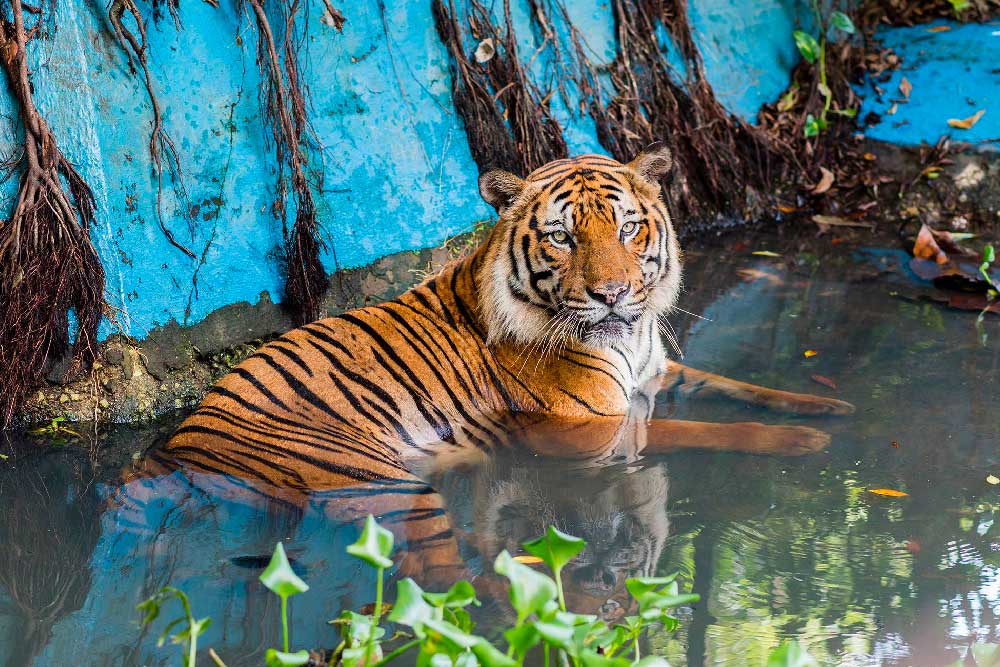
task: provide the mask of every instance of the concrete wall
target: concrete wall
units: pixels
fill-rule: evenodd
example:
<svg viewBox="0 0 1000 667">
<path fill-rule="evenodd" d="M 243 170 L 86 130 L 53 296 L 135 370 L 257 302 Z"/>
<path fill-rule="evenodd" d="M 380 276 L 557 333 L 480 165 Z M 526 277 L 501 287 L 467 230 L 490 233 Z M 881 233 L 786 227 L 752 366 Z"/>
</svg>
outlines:
<svg viewBox="0 0 1000 667">
<path fill-rule="evenodd" d="M 257 299 L 262 290 L 281 300 L 281 225 L 272 214 L 276 165 L 261 120 L 254 25 L 227 0 L 217 10 L 203 2 L 181 2 L 182 31 L 168 19 L 149 26 L 151 68 L 162 104 L 166 126 L 177 144 L 187 197 L 177 197 L 168 184 L 164 198 L 164 222 L 197 257 L 194 261 L 168 243 L 155 218 L 156 186 L 147 149 L 152 111 L 138 79 L 127 72 L 124 56 L 113 41 L 105 15 L 105 3 L 82 0 L 59 0 L 55 36 L 30 43 L 37 100 L 66 153 L 93 187 L 98 201 L 98 224 L 91 234 L 107 271 L 107 301 L 119 310 L 123 331 L 138 338 L 171 321 L 191 325 L 224 305 Z M 317 170 L 324 178 L 317 204 L 327 250 L 322 259 L 328 271 L 364 265 L 389 253 L 434 245 L 492 214 L 476 193 L 477 174 L 462 126 L 451 104 L 447 54 L 434 29 L 429 1 L 386 0 L 383 16 L 377 0 L 334 3 L 347 19 L 341 34 L 321 20 L 323 3 L 307 3 L 306 45 L 301 68 L 311 95 L 312 120 L 323 148 Z M 781 92 L 798 57 L 791 36 L 797 13 L 796 0 L 693 0 L 690 14 L 711 82 L 726 105 L 748 119 Z M 609 3 L 604 0 L 570 0 L 565 4 L 598 60 L 612 58 L 615 49 Z M 601 151 L 589 119 L 572 115 L 575 104 L 554 101 L 572 152 Z M 537 36 L 528 27 L 527 3 L 515 1 L 512 9 L 523 58 L 535 51 Z M 0 137 L 0 154 L 10 154 L 19 142 L 10 99 L 0 92 L 0 113 L 8 117 Z M 16 183 L 0 185 L 0 211 L 9 212 Z M 547 77 L 548 63 L 541 58 L 532 65 L 535 77 Z"/>
</svg>

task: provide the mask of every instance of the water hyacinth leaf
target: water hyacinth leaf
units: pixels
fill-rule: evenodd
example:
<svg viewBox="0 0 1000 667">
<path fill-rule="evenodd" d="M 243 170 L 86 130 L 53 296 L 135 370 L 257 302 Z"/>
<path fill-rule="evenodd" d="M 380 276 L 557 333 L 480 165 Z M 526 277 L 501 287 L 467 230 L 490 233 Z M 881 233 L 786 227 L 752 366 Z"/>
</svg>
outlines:
<svg viewBox="0 0 1000 667">
<path fill-rule="evenodd" d="M 388 616 L 388 620 L 411 627 L 419 632 L 425 621 L 434 618 L 434 609 L 424 598 L 424 593 L 412 578 L 407 578 L 397 582 L 397 597 L 392 609 Z"/>
<path fill-rule="evenodd" d="M 551 578 L 515 561 L 505 549 L 497 557 L 494 564 L 495 571 L 509 580 L 510 584 L 509 594 L 512 605 L 517 613 L 520 622 L 532 614 L 541 610 L 550 601 L 555 599 L 557 592 L 556 584 Z"/>
<path fill-rule="evenodd" d="M 832 26 L 848 34 L 854 34 L 856 30 L 852 20 L 847 15 L 840 11 L 835 11 L 831 14 L 830 21 Z"/>
<path fill-rule="evenodd" d="M 658 589 L 663 589 L 663 594 L 676 594 L 678 590 L 676 584 L 677 573 L 661 577 L 644 577 L 630 578 L 626 580 L 626 587 L 629 593 L 635 598 Z M 669 589 L 662 588 L 670 585 Z"/>
<path fill-rule="evenodd" d="M 819 664 L 797 640 L 790 640 L 771 653 L 768 659 L 767 667 L 819 667 Z"/>
<path fill-rule="evenodd" d="M 338 620 L 341 627 L 342 636 L 347 642 L 349 646 L 359 646 L 367 643 L 370 638 L 377 640 L 381 639 L 385 633 L 385 629 L 380 627 L 373 629 L 373 618 L 346 609 L 341 615 Z"/>
<path fill-rule="evenodd" d="M 652 656 L 647 656 L 638 661 L 633 663 L 632 667 L 670 667 L 669 663 L 662 657 L 650 655 Z"/>
<path fill-rule="evenodd" d="M 280 596 L 284 597 L 308 591 L 309 587 L 292 569 L 288 560 L 282 543 L 278 542 L 268 565 L 258 579 L 270 590 Z"/>
<path fill-rule="evenodd" d="M 342 667 L 364 667 L 366 664 L 366 655 L 368 652 L 368 646 L 357 646 L 359 647 L 345 648 L 341 654 L 341 663 Z M 371 665 L 382 659 L 382 651 L 379 645 L 375 644 L 371 652 Z"/>
<path fill-rule="evenodd" d="M 797 48 L 805 60 L 810 64 L 815 63 L 819 56 L 820 48 L 815 38 L 807 33 L 800 31 L 794 31 L 793 35 Z"/>
<path fill-rule="evenodd" d="M 379 569 L 385 569 L 391 567 L 393 563 L 389 558 L 393 548 L 394 540 L 392 533 L 378 525 L 373 516 L 369 514 L 366 519 L 362 532 L 357 541 L 347 547 L 347 553 L 358 558 Z"/>
<path fill-rule="evenodd" d="M 519 663 L 502 652 L 485 639 L 481 638 L 471 649 L 481 664 L 485 667 L 514 667 Z"/>
<path fill-rule="evenodd" d="M 467 651 L 462 653 L 455 659 L 454 663 L 455 667 L 478 667 L 479 663 L 474 653 Z"/>
<path fill-rule="evenodd" d="M 575 653 L 573 642 L 574 634 L 572 626 L 556 623 L 537 621 L 534 624 L 535 628 L 544 641 L 551 645 L 565 650 L 572 655 Z"/>
<path fill-rule="evenodd" d="M 430 661 L 430 667 L 452 667 L 453 663 L 451 658 L 446 654 L 442 653 L 438 653 L 431 656 Z"/>
<path fill-rule="evenodd" d="M 609 657 L 601 655 L 594 651 L 589 649 L 585 649 L 581 653 L 580 657 L 582 661 L 583 667 L 630 667 L 630 663 L 628 659 L 617 657 Z"/>
<path fill-rule="evenodd" d="M 182 631 L 172 637 L 172 643 L 177 644 L 189 640 L 192 636 L 196 638 L 205 632 L 211 624 L 211 617 L 205 617 L 195 621 Z M 177 619 L 180 621 L 186 620 L 184 619 Z"/>
<path fill-rule="evenodd" d="M 424 623 L 425 631 L 429 630 L 435 633 L 445 640 L 461 650 L 470 649 L 478 642 L 478 638 L 463 631 L 458 627 L 447 621 L 431 619 Z"/>
<path fill-rule="evenodd" d="M 524 624 L 503 632 L 507 640 L 509 645 L 513 648 L 516 654 L 523 655 L 529 650 L 541 641 L 541 637 L 533 624 Z"/>
<path fill-rule="evenodd" d="M 551 525 L 544 536 L 523 544 L 524 549 L 529 553 L 543 560 L 554 572 L 558 572 L 573 558 L 583 550 L 586 545 L 585 540 L 562 532 Z"/>
<path fill-rule="evenodd" d="M 285 653 L 272 648 L 267 650 L 265 654 L 265 661 L 266 667 L 298 667 L 306 664 L 309 660 L 309 652 L 306 650 L 302 650 L 292 653 Z"/>
<path fill-rule="evenodd" d="M 481 604 L 476 597 L 474 588 L 468 581 L 462 580 L 452 585 L 447 592 L 439 593 L 424 592 L 423 596 L 425 600 L 436 607 L 462 608 L 471 604 L 478 606 Z"/>
</svg>

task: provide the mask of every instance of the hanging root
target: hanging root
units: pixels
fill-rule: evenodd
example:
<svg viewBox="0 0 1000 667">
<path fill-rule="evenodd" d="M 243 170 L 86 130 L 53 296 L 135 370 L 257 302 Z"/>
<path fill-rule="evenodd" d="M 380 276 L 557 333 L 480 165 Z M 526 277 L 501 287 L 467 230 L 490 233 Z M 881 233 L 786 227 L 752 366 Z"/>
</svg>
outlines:
<svg viewBox="0 0 1000 667">
<path fill-rule="evenodd" d="M 21 0 L 11 0 L 13 23 L 0 21 L 0 63 L 6 73 L 24 131 L 24 152 L 12 167 L 22 169 L 15 206 L 7 221 L 0 221 L 0 363 L 3 387 L 0 391 L 0 428 L 8 426 L 27 394 L 41 382 L 50 360 L 65 352 L 68 345 L 68 310 L 74 310 L 78 327 L 73 350 L 73 373 L 89 365 L 97 355 L 97 328 L 103 312 L 104 271 L 88 234 L 94 220 L 95 202 L 90 188 L 57 147 L 54 136 L 34 105 L 26 58 L 27 34 Z"/>
<path fill-rule="evenodd" d="M 157 183 L 156 212 L 159 227 L 169 243 L 192 259 L 196 259 L 195 254 L 179 242 L 165 223 L 162 208 L 164 165 L 165 160 L 176 191 L 183 203 L 188 200 L 183 185 L 180 163 L 174 143 L 164 127 L 159 101 L 154 89 L 147 61 L 148 46 L 146 30 L 139 10 L 134 0 L 112 0 L 108 12 L 109 19 L 119 44 L 126 54 L 130 72 L 135 75 L 137 68 L 141 71 L 146 92 L 152 108 L 153 124 L 149 142 L 149 150 Z M 178 27 L 179 19 L 177 0 L 168 0 L 166 4 Z M 135 20 L 136 28 L 135 34 L 124 25 L 125 14 L 129 15 Z M 158 12 L 161 2 L 154 2 L 154 12 Z M 187 217 L 188 208 L 185 204 L 181 209 Z"/>
<path fill-rule="evenodd" d="M 308 159 L 306 153 L 307 135 L 311 134 L 306 113 L 304 92 L 297 66 L 297 51 L 300 45 L 295 38 L 295 19 L 300 6 L 298 0 L 290 0 L 284 14 L 283 59 L 279 54 L 271 24 L 261 0 L 247 0 L 258 28 L 258 64 L 263 70 L 265 82 L 264 108 L 272 133 L 279 170 L 279 198 L 275 206 L 282 219 L 287 259 L 287 269 L 285 303 L 298 323 L 303 324 L 318 319 L 320 299 L 327 284 L 326 275 L 319 258 L 320 250 L 324 247 L 319 237 L 313 193 L 306 175 Z M 295 198 L 296 214 L 291 230 L 287 229 L 286 186 L 283 173 L 286 168 L 290 171 L 291 189 Z"/>
<path fill-rule="evenodd" d="M 548 100 L 555 91 L 542 92 L 529 78 L 518 57 L 515 36 L 511 23 L 509 0 L 504 0 L 503 30 L 494 25 L 488 8 L 477 0 L 469 1 L 470 13 L 460 21 L 451 0 L 446 8 L 443 0 L 434 0 L 432 7 L 439 36 L 452 56 L 454 104 L 465 126 L 473 156 L 482 172 L 498 167 L 524 175 L 553 160 L 566 157 L 568 152 L 561 127 L 548 110 Z M 488 40 L 495 52 L 484 62 L 475 62 L 463 36 L 463 25 L 471 26 L 471 36 L 477 45 Z M 533 4 L 533 21 L 545 21 L 540 5 Z"/>
</svg>

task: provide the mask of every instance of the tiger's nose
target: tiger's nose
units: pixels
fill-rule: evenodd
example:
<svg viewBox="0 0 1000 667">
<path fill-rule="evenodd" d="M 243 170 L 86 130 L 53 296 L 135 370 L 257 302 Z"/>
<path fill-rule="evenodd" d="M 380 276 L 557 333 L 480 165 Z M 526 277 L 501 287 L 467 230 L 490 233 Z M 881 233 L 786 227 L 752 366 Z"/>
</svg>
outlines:
<svg viewBox="0 0 1000 667">
<path fill-rule="evenodd" d="M 595 289 L 588 287 L 587 292 L 593 298 L 608 305 L 615 305 L 622 301 L 630 290 L 629 284 L 619 281 L 607 281 L 604 285 Z"/>
</svg>

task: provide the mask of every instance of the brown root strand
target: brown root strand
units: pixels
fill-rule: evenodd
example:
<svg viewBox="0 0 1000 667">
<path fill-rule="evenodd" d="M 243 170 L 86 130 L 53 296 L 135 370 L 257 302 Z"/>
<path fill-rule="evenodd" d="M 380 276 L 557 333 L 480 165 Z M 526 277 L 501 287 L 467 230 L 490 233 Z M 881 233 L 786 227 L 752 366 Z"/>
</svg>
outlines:
<svg viewBox="0 0 1000 667">
<path fill-rule="evenodd" d="M 51 361 L 68 349 L 68 311 L 73 309 L 79 326 L 73 345 L 73 373 L 89 366 L 98 353 L 97 328 L 105 308 L 103 296 L 105 279 L 100 260 L 89 238 L 89 229 L 94 220 L 95 202 L 89 186 L 59 150 L 54 136 L 34 105 L 25 54 L 28 40 L 21 0 L 11 0 L 14 23 L 0 22 L 1 50 L 10 57 L 0 59 L 18 108 L 24 131 L 24 153 L 18 166 L 22 169 L 15 207 L 7 220 L 0 223 L 0 329 L 0 364 L 4 369 L 0 398 L 0 427 L 9 426 L 27 395 L 40 384 Z M 68 184 L 68 192 L 62 188 L 62 179 Z"/>
<path fill-rule="evenodd" d="M 271 131 L 279 170 L 275 210 L 282 220 L 287 266 L 285 302 L 297 324 L 305 324 L 320 317 L 320 301 L 327 283 L 327 277 L 319 257 L 323 244 L 319 236 L 313 192 L 306 174 L 308 137 L 312 133 L 308 122 L 304 90 L 297 64 L 298 53 L 301 43 L 296 39 L 295 22 L 300 7 L 299 0 L 290 0 L 283 6 L 283 45 L 279 48 L 262 0 L 245 0 L 251 9 L 258 31 L 258 63 L 264 76 L 262 102 Z M 289 231 L 287 224 L 287 209 L 285 202 L 288 190 L 284 169 L 290 173 L 291 190 L 295 200 L 295 222 Z"/>
</svg>

